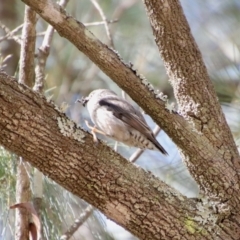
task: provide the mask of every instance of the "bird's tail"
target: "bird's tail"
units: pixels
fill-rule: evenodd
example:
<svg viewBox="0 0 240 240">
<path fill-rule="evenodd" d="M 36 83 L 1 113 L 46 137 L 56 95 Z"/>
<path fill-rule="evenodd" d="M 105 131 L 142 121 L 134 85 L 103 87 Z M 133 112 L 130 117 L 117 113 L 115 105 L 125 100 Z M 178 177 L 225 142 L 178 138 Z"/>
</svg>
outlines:
<svg viewBox="0 0 240 240">
<path fill-rule="evenodd" d="M 155 146 L 162 154 L 167 155 L 168 155 L 167 151 L 163 148 L 159 142 L 155 139 L 155 141 L 153 143 Z"/>
</svg>

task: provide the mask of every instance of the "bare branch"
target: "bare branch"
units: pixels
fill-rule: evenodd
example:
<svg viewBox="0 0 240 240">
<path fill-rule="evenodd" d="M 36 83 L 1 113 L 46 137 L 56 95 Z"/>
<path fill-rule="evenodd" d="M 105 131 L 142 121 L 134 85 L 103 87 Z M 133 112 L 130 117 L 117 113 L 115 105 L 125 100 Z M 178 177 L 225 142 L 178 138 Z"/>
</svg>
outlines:
<svg viewBox="0 0 240 240">
<path fill-rule="evenodd" d="M 115 23 L 118 22 L 118 19 L 114 19 L 116 20 L 109 20 L 97 22 L 88 23 L 84 23 L 85 26 L 94 26 L 103 25 L 107 22 L 109 24 Z"/>
<path fill-rule="evenodd" d="M 28 163 L 23 161 L 21 157 L 19 157 L 18 162 L 17 168 L 16 185 L 16 202 L 19 203 L 30 201 L 31 201 L 31 197 L 30 182 L 28 174 L 28 172 L 30 169 Z M 29 229 L 28 229 L 30 221 L 30 217 L 28 211 L 25 209 L 17 209 L 16 211 L 15 224 L 15 239 L 18 240 L 24 239 L 28 239 L 29 235 Z"/>
<path fill-rule="evenodd" d="M 106 32 L 109 42 L 110 46 L 113 48 L 114 48 L 114 44 L 111 34 L 108 23 L 108 21 L 101 7 L 97 1 L 98 0 L 91 0 L 91 1 L 99 13 L 104 23 L 105 28 Z"/>
<path fill-rule="evenodd" d="M 39 47 L 36 69 L 35 68 L 36 75 L 35 84 L 33 88 L 35 91 L 42 92 L 44 87 L 45 76 L 45 72 L 46 62 L 50 52 L 50 47 L 53 37 L 54 32 L 54 28 L 50 25 L 49 25 L 45 33 L 43 41 L 41 47 Z M 69 0 L 61 0 L 58 4 L 64 8 L 65 8 Z"/>
<path fill-rule="evenodd" d="M 92 214 L 94 210 L 94 206 L 93 208 L 90 204 L 79 217 L 79 218 L 75 220 L 74 224 L 71 226 L 70 227 L 60 238 L 60 240 L 67 240 L 71 238 L 73 234 L 77 231 L 79 227 L 81 227 L 84 223 Z"/>
<path fill-rule="evenodd" d="M 1 42 L 7 39 L 12 39 L 16 41 L 17 43 L 21 45 L 21 41 L 20 37 L 19 37 L 15 35 L 18 31 L 22 29 L 23 25 L 24 24 L 22 24 L 13 30 L 11 31 L 3 24 L 2 24 L 0 20 L 0 26 L 7 34 L 4 36 L 0 38 L 0 42 Z"/>
<path fill-rule="evenodd" d="M 20 62 L 19 78 L 19 82 L 28 85 L 29 87 L 33 86 L 34 80 L 34 62 L 35 48 L 36 32 L 35 28 L 36 20 L 36 13 L 28 7 L 26 7 L 25 10 L 25 15 L 24 24 L 22 32 L 22 41 L 21 45 Z"/>
</svg>

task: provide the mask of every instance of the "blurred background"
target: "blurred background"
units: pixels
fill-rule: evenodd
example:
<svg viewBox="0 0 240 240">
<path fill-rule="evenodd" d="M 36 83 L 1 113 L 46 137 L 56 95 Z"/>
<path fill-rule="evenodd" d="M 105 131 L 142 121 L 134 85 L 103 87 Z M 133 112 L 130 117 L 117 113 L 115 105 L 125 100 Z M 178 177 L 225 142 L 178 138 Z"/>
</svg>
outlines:
<svg viewBox="0 0 240 240">
<path fill-rule="evenodd" d="M 192 1 L 182 0 L 181 2 L 195 39 L 201 51 L 210 76 L 235 139 L 238 145 L 240 130 L 240 112 L 239 108 L 240 90 L 239 82 L 240 14 L 240 0 L 221 1 L 215 0 L 198 0 Z M 155 88 L 167 95 L 170 103 L 175 101 L 171 87 L 152 35 L 152 31 L 142 1 L 138 0 L 99 0 L 98 3 L 108 20 L 113 45 L 125 62 L 131 62 L 137 70 L 147 78 Z M 76 100 L 86 95 L 93 90 L 99 88 L 109 88 L 121 95 L 121 89 L 84 55 L 65 39 L 55 33 L 46 68 L 46 79 L 44 91 L 46 96 L 53 99 L 59 107 L 68 104 L 67 115 L 85 129 L 84 119 L 89 119 L 87 111 Z M 44 178 L 43 215 L 43 231 L 46 239 L 58 239 L 85 210 L 89 204 L 68 192 L 48 178 Z M 182 162 L 175 145 L 162 130 L 157 138 L 170 154 L 166 157 L 155 151 L 145 151 L 134 163 L 152 172 L 161 179 L 188 197 L 198 197 L 198 188 Z M 24 4 L 16 0 L 0 1 L 0 51 L 3 70 L 12 75 L 18 77 L 21 34 L 21 26 L 24 16 Z M 17 157 L 0 147 L 0 239 L 14 239 L 14 220 L 15 214 L 13 210 L 9 210 L 9 206 L 15 203 L 16 165 Z M 70 239 L 104 239 L 131 240 L 136 238 L 106 218 L 95 209 L 85 222 Z M 88 0 L 70 0 L 66 8 L 67 12 L 83 23 L 103 42 L 109 45 L 110 43 L 100 14 L 93 2 Z M 41 46 L 47 26 L 46 22 L 39 18 L 37 24 L 37 34 L 36 51 Z M 137 150 L 118 144 L 118 150 L 124 157 L 128 158 Z M 149 116 L 144 116 L 149 124 L 153 129 L 156 125 Z M 110 146 L 114 147 L 114 142 L 105 139 Z M 14 38 L 10 32 L 15 29 Z M 28 176 L 32 177 L 33 172 L 30 171 Z"/>
</svg>

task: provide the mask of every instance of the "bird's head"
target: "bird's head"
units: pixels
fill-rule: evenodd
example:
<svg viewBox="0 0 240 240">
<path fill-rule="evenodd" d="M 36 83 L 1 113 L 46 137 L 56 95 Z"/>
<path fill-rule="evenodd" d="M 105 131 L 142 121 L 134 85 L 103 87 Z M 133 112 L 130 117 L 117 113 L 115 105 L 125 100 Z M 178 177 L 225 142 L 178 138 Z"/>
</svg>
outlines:
<svg viewBox="0 0 240 240">
<path fill-rule="evenodd" d="M 88 95 L 88 96 L 84 98 L 84 97 L 80 99 L 77 100 L 77 102 L 79 102 L 85 107 L 88 102 L 93 99 L 96 100 L 100 99 L 100 98 L 108 96 L 113 96 L 111 95 L 117 96 L 115 95 L 117 94 L 112 91 L 108 89 L 98 89 L 93 91 Z"/>
</svg>

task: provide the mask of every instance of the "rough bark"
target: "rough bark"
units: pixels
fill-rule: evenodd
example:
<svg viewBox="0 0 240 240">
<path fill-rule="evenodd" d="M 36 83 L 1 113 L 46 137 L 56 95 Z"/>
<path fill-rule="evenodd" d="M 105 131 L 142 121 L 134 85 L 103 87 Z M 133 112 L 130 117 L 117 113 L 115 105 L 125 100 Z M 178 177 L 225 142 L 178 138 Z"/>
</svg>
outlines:
<svg viewBox="0 0 240 240">
<path fill-rule="evenodd" d="M 225 231 L 226 226 L 218 222 L 218 214 L 208 203 L 189 199 L 181 195 L 159 180 L 150 173 L 136 167 L 116 153 L 110 148 L 100 142 L 98 146 L 94 146 L 92 136 L 79 128 L 62 113 L 58 112 L 55 106 L 44 98 L 25 86 L 19 84 L 4 73 L 0 73 L 0 132 L 0 143 L 6 148 L 22 156 L 41 171 L 65 188 L 88 202 L 99 209 L 108 217 L 142 239 L 213 239 L 217 236 L 221 239 L 226 239 L 228 235 Z"/>
<path fill-rule="evenodd" d="M 218 203 L 215 205 L 223 209 L 219 210 L 234 217 L 240 214 L 239 205 L 239 196 L 238 198 L 239 186 L 240 160 L 238 151 L 229 127 L 226 122 L 226 120 L 209 77 L 200 52 L 192 35 L 188 23 L 184 14 L 179 0 L 166 0 L 162 1 L 148 0 L 143 0 L 148 14 L 158 48 L 174 90 L 174 94 L 176 98 L 181 116 L 191 125 L 193 130 L 197 132 L 200 138 L 204 136 L 215 150 L 217 157 L 211 156 L 211 159 L 202 158 L 202 162 L 195 161 L 193 154 L 184 154 L 185 158 L 183 157 L 190 171 L 198 183 L 206 180 L 206 182 L 199 185 L 206 197 Z M 219 172 L 215 170 L 220 163 Z M 200 174 L 204 169 L 207 174 Z M 239 221 L 239 216 L 234 220 Z M 222 177 L 223 181 L 217 181 Z M 228 175 L 228 180 L 224 179 Z M 223 165 L 227 168 L 225 171 Z M 204 154 L 208 154 L 207 150 Z M 231 190 L 233 186 L 233 193 Z M 210 165 L 208 161 L 211 161 Z M 208 168 L 203 167 L 208 166 Z"/>
<path fill-rule="evenodd" d="M 206 137 L 216 149 L 217 151 L 228 164 L 233 165 L 236 169 L 240 170 L 239 160 L 239 156 L 237 148 L 230 130 L 226 122 L 225 117 L 222 111 L 212 84 L 209 77 L 200 52 L 191 33 L 190 28 L 185 17 L 181 6 L 178 0 L 167 0 L 163 1 L 145 0 L 144 1 L 152 27 L 155 40 L 164 63 L 174 90 L 174 94 L 178 104 L 179 112 L 187 121 L 193 125 L 193 129 Z"/>
<path fill-rule="evenodd" d="M 34 60 L 35 48 L 36 32 L 35 27 L 37 19 L 36 16 L 36 12 L 33 11 L 30 7 L 26 6 L 25 9 L 25 13 L 24 24 L 22 32 L 22 40 L 20 58 L 20 62 L 19 83 L 23 83 L 31 87 L 33 86 L 34 80 Z"/>
</svg>

